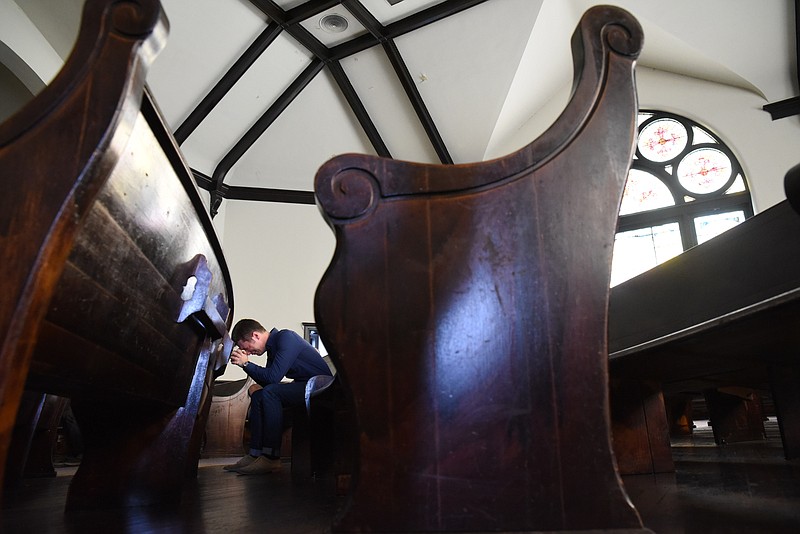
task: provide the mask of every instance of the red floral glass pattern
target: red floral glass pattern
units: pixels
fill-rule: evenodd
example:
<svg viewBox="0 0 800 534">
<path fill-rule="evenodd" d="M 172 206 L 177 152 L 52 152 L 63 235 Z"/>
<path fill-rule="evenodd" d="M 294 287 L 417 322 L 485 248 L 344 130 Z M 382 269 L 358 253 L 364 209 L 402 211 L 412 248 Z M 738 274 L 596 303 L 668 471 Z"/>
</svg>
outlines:
<svg viewBox="0 0 800 534">
<path fill-rule="evenodd" d="M 640 273 L 691 247 L 710 239 L 753 215 L 749 192 L 741 166 L 730 149 L 711 131 L 687 118 L 651 109 L 638 114 L 637 152 L 633 160 L 620 207 L 620 217 L 612 264 L 612 286 Z"/>
<path fill-rule="evenodd" d="M 730 178 L 732 170 L 730 158 L 721 151 L 713 148 L 700 148 L 691 152 L 684 157 L 678 166 L 677 172 L 678 180 L 687 191 L 697 194 L 708 194 L 718 190 L 726 184 Z"/>
<path fill-rule="evenodd" d="M 674 205 L 675 201 L 668 187 L 654 175 L 638 169 L 630 169 L 624 192 L 619 214 L 622 215 Z"/>
<path fill-rule="evenodd" d="M 663 162 L 671 160 L 683 151 L 688 142 L 687 130 L 679 121 L 668 118 L 653 121 L 643 128 L 639 134 L 638 147 L 642 155 L 653 162 Z"/>
</svg>

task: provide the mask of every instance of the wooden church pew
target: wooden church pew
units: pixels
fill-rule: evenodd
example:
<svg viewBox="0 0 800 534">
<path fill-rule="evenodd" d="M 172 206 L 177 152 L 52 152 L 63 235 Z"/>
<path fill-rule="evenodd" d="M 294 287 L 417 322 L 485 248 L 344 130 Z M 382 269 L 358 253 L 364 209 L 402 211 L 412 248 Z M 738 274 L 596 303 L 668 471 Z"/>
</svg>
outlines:
<svg viewBox="0 0 800 534">
<path fill-rule="evenodd" d="M 640 398 L 620 392 L 620 413 L 640 413 L 639 423 L 616 421 L 626 428 L 615 436 L 615 443 L 634 451 L 638 444 L 649 443 L 649 448 L 637 447 L 642 456 L 652 455 L 653 464 L 665 465 L 660 458 L 669 454 L 669 440 L 663 438 L 664 396 L 705 391 L 717 443 L 723 444 L 742 429 L 736 429 L 758 404 L 748 404 L 745 394 L 736 403 L 736 396 L 717 394 L 729 388 L 746 389 L 771 394 L 776 408 L 786 459 L 800 458 L 800 397 L 797 386 L 800 375 L 800 272 L 797 268 L 800 258 L 800 167 L 788 172 L 785 181 L 787 199 L 726 232 L 633 279 L 614 287 L 611 293 L 609 316 L 610 373 L 618 382 L 647 381 L 653 384 Z M 757 428 L 742 433 L 747 440 L 759 435 Z M 627 473 L 651 471 L 631 469 Z"/>
<path fill-rule="evenodd" d="M 245 439 L 245 426 L 250 404 L 250 396 L 249 389 L 255 382 L 248 376 L 247 378 L 233 381 L 216 381 L 213 386 L 211 404 L 206 429 L 206 436 L 201 455 L 206 458 L 232 456 L 241 456 L 247 453 L 248 447 Z"/>
<path fill-rule="evenodd" d="M 24 478 L 37 477 L 52 477 L 57 475 L 53 459 L 56 448 L 61 419 L 69 400 L 52 394 L 45 395 L 32 391 L 25 391 L 21 400 L 11 440 L 11 444 L 7 457 L 6 483 L 13 485 L 21 484 Z"/>
<path fill-rule="evenodd" d="M 210 399 L 208 387 L 232 348 L 227 332 L 232 308 L 232 287 L 222 252 L 187 165 L 144 84 L 146 69 L 166 39 L 167 21 L 157 0 L 118 3 L 110 0 L 88 0 L 85 6 L 80 33 L 71 56 L 53 82 L 14 116 L 0 126 L 0 167 L 6 191 L 0 197 L 0 292 L 4 295 L 0 308 L 0 469 L 5 468 L 11 435 L 23 390 L 69 397 L 85 441 L 84 459 L 70 484 L 67 509 L 114 507 L 177 503 L 187 476 L 194 475 Z"/>
<path fill-rule="evenodd" d="M 355 409 L 355 454 L 351 500 L 332 528 L 341 532 L 518 532 L 564 530 L 641 529 L 641 521 L 625 493 L 616 470 L 609 434 L 606 321 L 611 255 L 619 203 L 633 152 L 637 110 L 632 68 L 644 41 L 640 26 L 627 12 L 603 5 L 586 12 L 572 38 L 576 77 L 571 100 L 558 120 L 533 143 L 506 157 L 483 163 L 452 165 L 425 165 L 361 155 L 342 155 L 325 164 L 316 176 L 315 190 L 321 210 L 336 236 L 336 253 L 317 289 L 314 318 Z"/>
</svg>

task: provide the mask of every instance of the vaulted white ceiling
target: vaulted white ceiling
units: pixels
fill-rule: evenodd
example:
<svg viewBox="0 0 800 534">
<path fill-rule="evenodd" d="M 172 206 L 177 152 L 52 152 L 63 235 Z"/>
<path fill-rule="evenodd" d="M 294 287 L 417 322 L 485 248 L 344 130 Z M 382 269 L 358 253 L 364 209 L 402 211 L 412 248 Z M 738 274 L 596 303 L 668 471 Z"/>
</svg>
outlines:
<svg viewBox="0 0 800 534">
<path fill-rule="evenodd" d="M 395 158 L 427 162 L 472 162 L 499 155 L 493 153 L 572 80 L 569 39 L 580 16 L 595 0 L 408 0 L 312 1 L 289 0 L 161 0 L 171 25 L 167 44 L 150 70 L 147 81 L 173 130 L 184 127 L 181 145 L 191 167 L 201 176 L 221 180 L 225 185 L 311 192 L 315 170 L 328 159 L 343 152 L 378 153 L 383 150 Z M 798 95 L 795 50 L 794 3 L 790 0 L 671 0 L 620 0 L 616 3 L 637 16 L 645 31 L 645 46 L 640 65 L 744 88 L 771 102 Z M 0 0 L 0 10 L 19 8 L 62 58 L 67 54 L 77 29 L 81 0 L 61 0 L 56 10 L 50 0 Z M 217 87 L 249 47 L 264 41 L 263 51 L 225 92 Z M 385 34 L 366 45 L 340 53 L 348 42 L 369 42 L 370 31 L 360 22 L 359 5 Z M 315 67 L 315 53 L 297 32 L 306 31 L 323 52 L 338 51 Z M 219 95 L 203 119 L 187 128 L 187 120 L 210 95 Z M 344 33 L 331 32 L 322 21 L 331 14 L 343 16 L 348 24 Z M 435 130 L 432 135 L 420 117 L 419 101 Z M 342 79 L 353 86 L 351 95 L 344 94 Z M 436 20 L 428 24 L 405 24 L 422 18 Z M 272 20 L 270 12 L 286 14 L 286 20 Z M 364 116 L 375 128 L 371 135 L 364 126 Z M 300 13 L 313 13 L 302 21 L 291 18 Z M 338 78 L 330 64 L 341 68 Z M 439 148 L 431 136 L 441 138 Z M 435 16 L 445 10 L 449 16 Z"/>
</svg>

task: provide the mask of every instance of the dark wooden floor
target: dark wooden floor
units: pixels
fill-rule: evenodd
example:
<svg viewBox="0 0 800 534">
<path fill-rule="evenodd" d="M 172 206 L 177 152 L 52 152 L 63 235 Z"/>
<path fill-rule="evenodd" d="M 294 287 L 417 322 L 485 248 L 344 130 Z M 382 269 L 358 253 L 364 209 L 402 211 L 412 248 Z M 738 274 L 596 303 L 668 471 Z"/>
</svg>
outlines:
<svg viewBox="0 0 800 534">
<path fill-rule="evenodd" d="M 624 483 L 629 496 L 639 511 L 645 526 L 658 533 L 734 534 L 739 533 L 800 533 L 800 460 L 784 460 L 777 423 L 772 419 L 766 423 L 767 437 L 765 441 L 731 444 L 720 448 L 714 444 L 712 431 L 705 421 L 698 421 L 693 437 L 673 440 L 672 452 L 676 467 L 676 473 L 653 476 L 625 476 Z"/>
<path fill-rule="evenodd" d="M 220 466 L 226 459 L 202 461 L 197 481 L 187 492 L 180 509 L 171 511 L 148 509 L 133 510 L 126 513 L 63 513 L 63 504 L 72 469 L 61 469 L 56 478 L 30 479 L 18 490 L 7 492 L 2 512 L 2 533 L 55 533 L 224 533 L 255 532 L 316 534 L 328 531 L 333 518 L 346 500 L 335 496 L 331 480 L 293 480 L 286 465 L 285 472 L 276 476 L 245 477 L 223 471 Z M 638 508 L 646 526 L 658 533 L 800 533 L 800 461 L 787 461 L 783 458 L 775 422 L 768 423 L 767 441 L 715 447 L 709 428 L 699 421 L 694 437 L 673 442 L 673 451 L 677 469 L 674 474 L 623 477 L 630 499 Z"/>
</svg>

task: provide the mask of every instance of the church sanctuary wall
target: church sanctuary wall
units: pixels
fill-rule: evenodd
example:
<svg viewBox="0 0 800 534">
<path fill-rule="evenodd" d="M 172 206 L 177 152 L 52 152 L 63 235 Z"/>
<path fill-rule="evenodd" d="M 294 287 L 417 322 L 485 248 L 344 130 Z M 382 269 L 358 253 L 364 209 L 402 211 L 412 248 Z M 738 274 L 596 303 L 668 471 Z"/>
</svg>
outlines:
<svg viewBox="0 0 800 534">
<path fill-rule="evenodd" d="M 62 66 L 63 61 L 45 38 L 17 4 L 11 0 L 0 0 L 0 122 L 4 121 L 42 90 Z"/>
<path fill-rule="evenodd" d="M 59 71 L 63 63 L 63 59 L 18 4 L 11 0 L 0 0 L 0 61 L 31 93 L 35 94 L 42 90 Z M 73 33 L 73 39 L 77 32 L 77 24 L 66 31 Z M 8 92 L 7 85 L 0 87 L 3 97 Z"/>
<path fill-rule="evenodd" d="M 797 140 L 800 135 L 800 117 L 790 117 L 774 121 L 762 107 L 769 102 L 759 95 L 745 89 L 639 66 L 635 72 L 640 109 L 659 109 L 685 116 L 702 124 L 718 135 L 736 154 L 744 169 L 751 190 L 755 213 L 760 212 L 785 199 L 783 180 L 785 173 L 800 161 L 796 151 Z M 556 118 L 566 104 L 571 86 L 565 86 L 550 101 L 517 130 L 494 148 L 490 157 L 506 153 L 524 145 L 544 131 Z"/>
<path fill-rule="evenodd" d="M 287 328 L 302 334 L 302 322 L 314 322 L 313 307 L 314 295 L 318 284 L 333 255 L 335 238 L 315 205 L 308 205 L 239 201 L 224 201 L 224 210 L 215 219 L 215 226 L 220 229 L 217 219 L 224 215 L 224 229 L 221 233 L 223 249 L 230 270 L 234 288 L 234 321 L 249 317 L 257 319 L 266 327 Z M 229 365 L 223 378 L 234 380 L 245 376 L 243 370 Z M 264 356 L 253 359 L 263 365 Z"/>
</svg>

